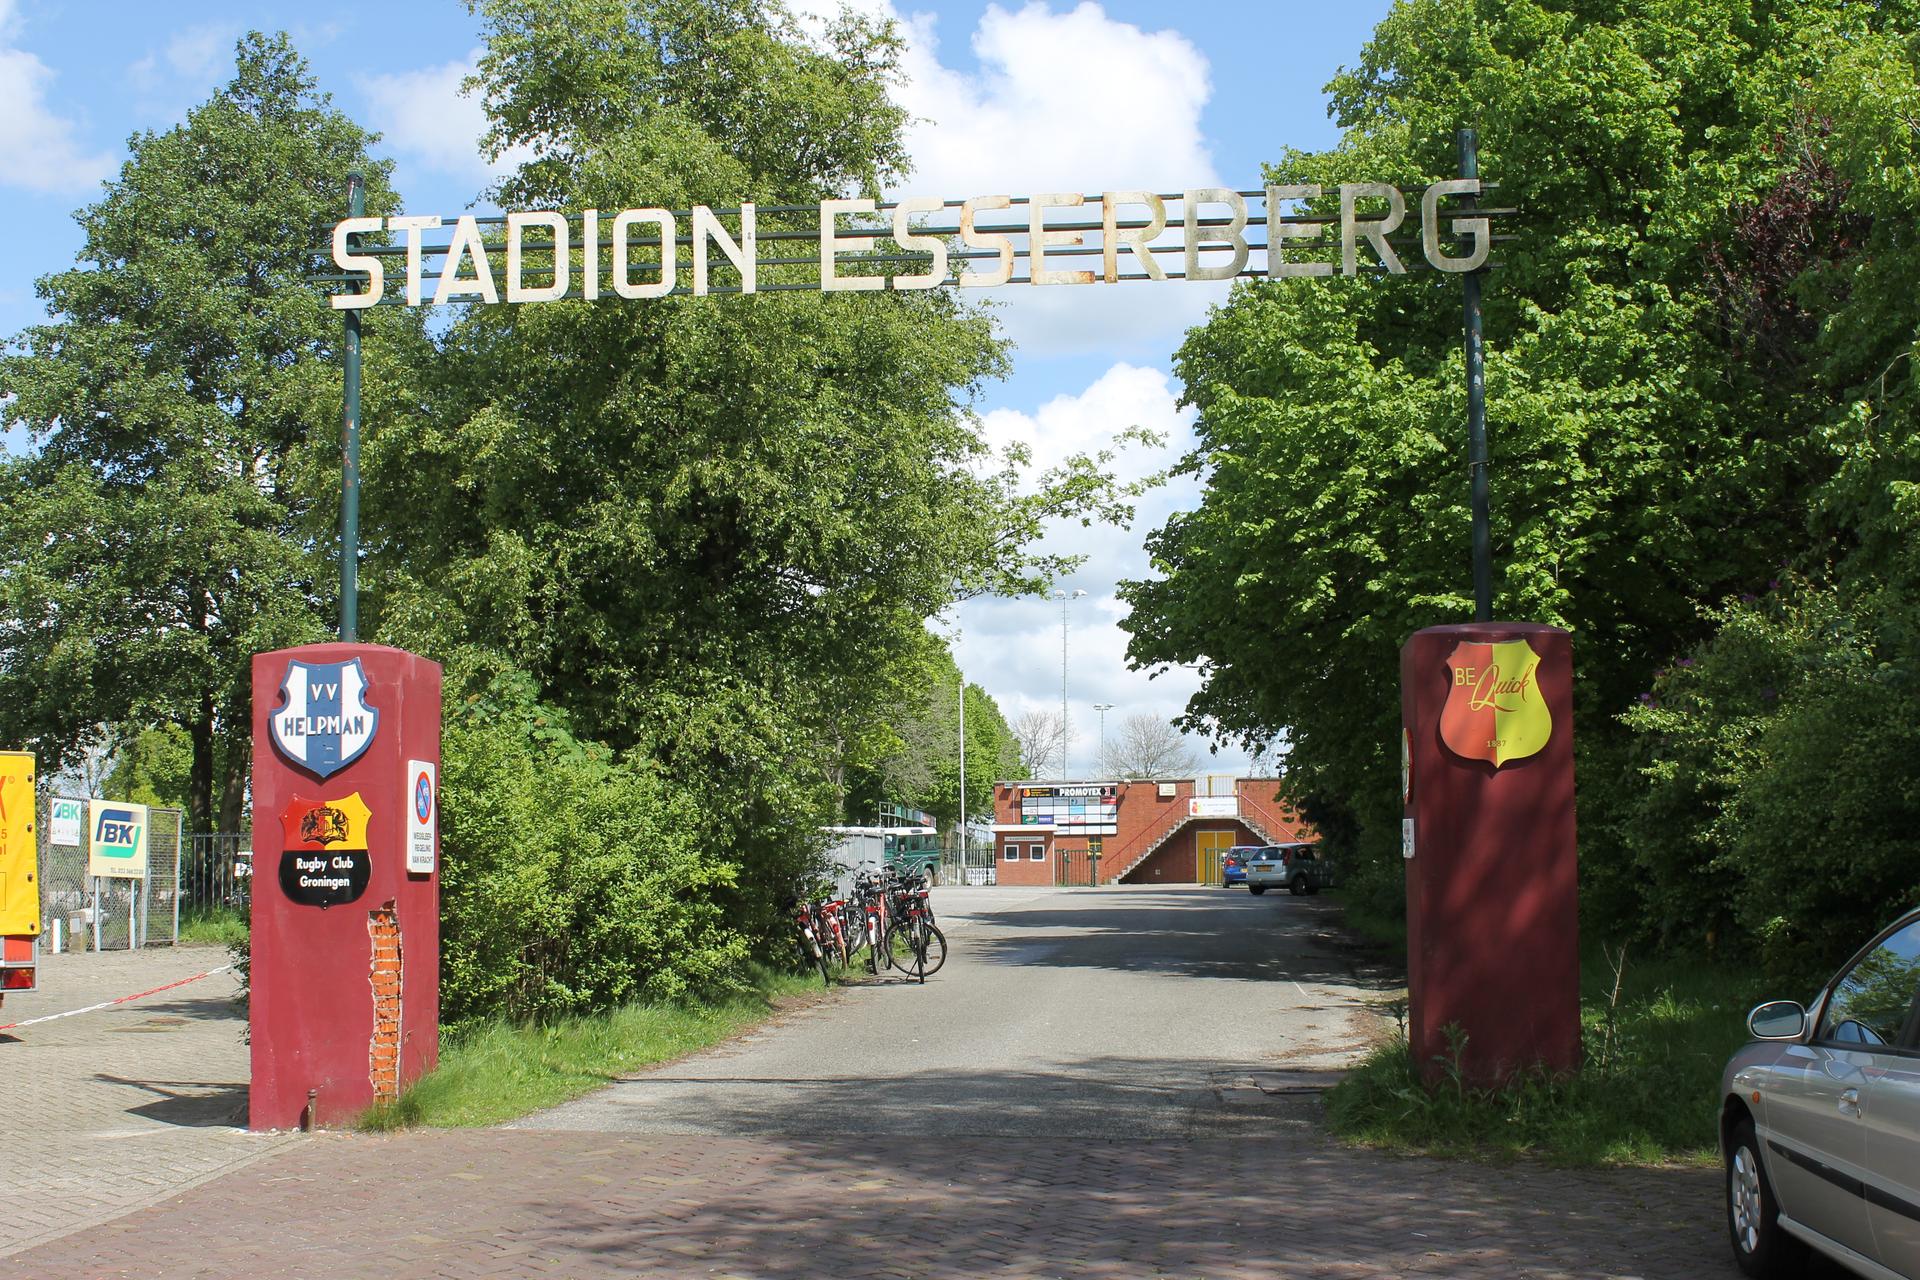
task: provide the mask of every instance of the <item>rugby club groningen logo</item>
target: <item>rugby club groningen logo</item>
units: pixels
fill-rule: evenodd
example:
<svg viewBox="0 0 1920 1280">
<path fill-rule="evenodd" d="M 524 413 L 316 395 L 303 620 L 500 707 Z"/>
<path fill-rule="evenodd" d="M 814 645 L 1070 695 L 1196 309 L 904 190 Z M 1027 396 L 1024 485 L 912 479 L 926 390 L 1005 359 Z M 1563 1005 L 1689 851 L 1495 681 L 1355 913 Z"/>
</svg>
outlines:
<svg viewBox="0 0 1920 1280">
<path fill-rule="evenodd" d="M 290 660 L 281 685 L 282 706 L 270 716 L 270 736 L 277 750 L 288 760 L 323 779 L 349 765 L 366 751 L 376 732 L 380 713 L 366 701 L 367 682 L 359 658 L 336 663 L 312 663 Z"/>
</svg>

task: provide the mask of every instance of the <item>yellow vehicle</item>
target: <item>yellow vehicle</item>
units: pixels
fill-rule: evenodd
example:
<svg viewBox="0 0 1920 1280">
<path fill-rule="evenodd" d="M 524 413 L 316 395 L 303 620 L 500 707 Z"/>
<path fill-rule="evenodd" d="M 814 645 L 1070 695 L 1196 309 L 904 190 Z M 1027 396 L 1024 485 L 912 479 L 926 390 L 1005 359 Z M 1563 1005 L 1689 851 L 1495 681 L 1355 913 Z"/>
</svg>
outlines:
<svg viewBox="0 0 1920 1280">
<path fill-rule="evenodd" d="M 40 895 L 37 877 L 36 802 L 34 782 L 35 757 L 29 753 L 0 752 L 0 1002 L 8 992 L 31 991 L 37 986 L 37 942 L 40 929 Z"/>
</svg>

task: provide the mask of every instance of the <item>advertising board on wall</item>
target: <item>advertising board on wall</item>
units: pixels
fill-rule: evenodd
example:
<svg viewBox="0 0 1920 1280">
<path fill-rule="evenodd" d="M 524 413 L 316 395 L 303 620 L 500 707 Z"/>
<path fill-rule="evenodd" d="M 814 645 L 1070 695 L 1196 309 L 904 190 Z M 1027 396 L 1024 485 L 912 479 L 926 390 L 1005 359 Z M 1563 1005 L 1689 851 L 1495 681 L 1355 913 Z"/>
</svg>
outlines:
<svg viewBox="0 0 1920 1280">
<path fill-rule="evenodd" d="M 1030 785 L 1019 788 L 1020 824 L 1052 826 L 1058 836 L 1117 835 L 1118 783 L 1089 783 L 1085 784 Z"/>
</svg>

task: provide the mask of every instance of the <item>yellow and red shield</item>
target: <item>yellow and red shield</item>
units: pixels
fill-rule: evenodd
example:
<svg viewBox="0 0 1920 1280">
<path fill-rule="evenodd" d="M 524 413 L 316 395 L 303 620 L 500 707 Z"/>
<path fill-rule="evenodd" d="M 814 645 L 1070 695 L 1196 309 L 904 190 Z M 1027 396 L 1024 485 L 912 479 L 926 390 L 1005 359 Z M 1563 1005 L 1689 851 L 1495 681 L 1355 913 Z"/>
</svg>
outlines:
<svg viewBox="0 0 1920 1280">
<path fill-rule="evenodd" d="M 1537 754 L 1546 745 L 1552 734 L 1552 718 L 1536 680 L 1540 658 L 1524 639 L 1497 643 L 1461 642 L 1447 659 L 1449 695 L 1440 715 L 1440 738 L 1453 753 L 1467 759 L 1484 760 L 1496 767 Z"/>
<path fill-rule="evenodd" d="M 343 798 L 321 801 L 304 799 L 296 795 L 282 817 L 285 850 L 322 850 L 336 847 L 363 850 L 368 847 L 367 830 L 370 811 L 357 791 Z"/>
</svg>

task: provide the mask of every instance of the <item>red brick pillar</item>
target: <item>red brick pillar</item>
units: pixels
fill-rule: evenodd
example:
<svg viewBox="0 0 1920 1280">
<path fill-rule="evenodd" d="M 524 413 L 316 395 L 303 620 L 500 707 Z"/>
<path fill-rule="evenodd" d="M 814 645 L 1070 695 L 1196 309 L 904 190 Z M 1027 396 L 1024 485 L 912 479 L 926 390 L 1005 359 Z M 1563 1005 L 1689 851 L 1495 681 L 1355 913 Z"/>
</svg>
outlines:
<svg viewBox="0 0 1920 1280">
<path fill-rule="evenodd" d="M 1578 936 L 1571 636 L 1563 630 L 1535 624 L 1493 623 L 1426 628 L 1402 646 L 1403 740 L 1403 847 L 1407 896 L 1411 1049 L 1431 1079 L 1453 1051 L 1449 1035 L 1464 1036 L 1459 1066 L 1472 1084 L 1495 1084 L 1537 1064 L 1557 1073 L 1577 1069 L 1580 1056 Z"/>
<path fill-rule="evenodd" d="M 402 1027 L 403 956 L 399 921 L 392 901 L 369 913 L 368 929 L 372 944 L 370 982 L 373 994 L 373 1029 L 370 1042 L 369 1073 L 376 1102 L 390 1102 L 398 1099 L 401 1079 L 400 1058 Z"/>
</svg>

